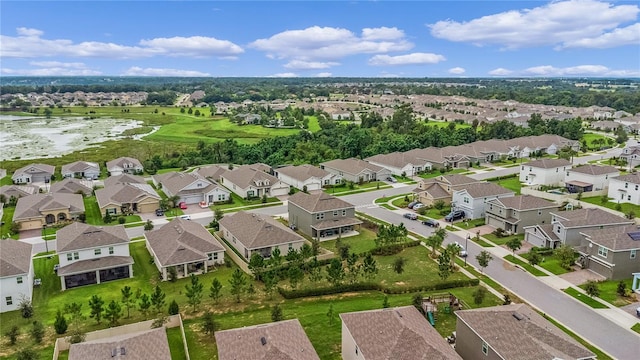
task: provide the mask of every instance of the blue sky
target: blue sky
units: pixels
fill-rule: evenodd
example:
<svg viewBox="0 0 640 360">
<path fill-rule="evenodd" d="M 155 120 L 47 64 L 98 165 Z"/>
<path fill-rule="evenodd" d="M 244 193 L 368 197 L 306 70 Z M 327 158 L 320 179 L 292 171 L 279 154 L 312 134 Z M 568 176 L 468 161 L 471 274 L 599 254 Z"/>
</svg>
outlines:
<svg viewBox="0 0 640 360">
<path fill-rule="evenodd" d="M 640 77 L 640 6 L 637 1 L 567 0 L 555 1 L 201 1 L 2 1 L 0 5 L 0 75 L 57 75 L 265 77 L 272 76 L 327 77 L 480 77 L 541 76 Z"/>
</svg>

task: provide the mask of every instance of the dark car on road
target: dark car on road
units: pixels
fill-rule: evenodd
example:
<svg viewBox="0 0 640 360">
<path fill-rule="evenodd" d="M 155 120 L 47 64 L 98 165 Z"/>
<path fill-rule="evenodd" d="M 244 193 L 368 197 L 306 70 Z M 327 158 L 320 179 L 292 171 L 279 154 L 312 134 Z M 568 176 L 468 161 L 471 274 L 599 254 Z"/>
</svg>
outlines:
<svg viewBox="0 0 640 360">
<path fill-rule="evenodd" d="M 159 208 L 160 209 L 156 209 L 155 212 L 156 216 L 163 216 L 164 214 L 164 210 Z"/>
<path fill-rule="evenodd" d="M 465 214 L 464 211 L 460 210 L 456 210 L 449 213 L 449 214 L 444 217 L 445 221 L 450 222 L 465 218 Z"/>
<path fill-rule="evenodd" d="M 419 203 L 418 201 L 417 201 L 413 201 L 411 202 L 406 206 L 410 209 L 414 208 L 412 207 Z"/>
<path fill-rule="evenodd" d="M 439 222 L 435 220 L 431 219 L 427 219 L 427 220 L 422 221 L 422 224 L 430 227 L 439 227 Z"/>
<path fill-rule="evenodd" d="M 408 219 L 413 220 L 417 220 L 417 215 L 414 213 L 405 213 L 403 216 Z"/>
</svg>

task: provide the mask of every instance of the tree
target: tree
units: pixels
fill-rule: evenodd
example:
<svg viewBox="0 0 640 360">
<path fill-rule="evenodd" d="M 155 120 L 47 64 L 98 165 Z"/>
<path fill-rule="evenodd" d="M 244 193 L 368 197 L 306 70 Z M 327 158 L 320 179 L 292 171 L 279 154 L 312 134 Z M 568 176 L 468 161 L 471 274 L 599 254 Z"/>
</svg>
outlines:
<svg viewBox="0 0 640 360">
<path fill-rule="evenodd" d="M 178 195 L 174 195 L 167 198 L 167 200 L 171 203 L 171 207 L 173 208 L 177 208 L 180 200 L 180 196 Z"/>
<path fill-rule="evenodd" d="M 109 321 L 110 326 L 115 326 L 119 323 L 118 322 L 122 315 L 122 310 L 120 304 L 114 300 L 111 300 L 111 301 L 108 305 L 105 312 L 105 316 Z"/>
<path fill-rule="evenodd" d="M 31 330 L 31 335 L 35 343 L 36 343 L 40 344 L 45 334 L 45 329 L 43 324 L 39 321 L 34 321 L 32 325 L 33 325 L 32 329 Z"/>
<path fill-rule="evenodd" d="M 215 304 L 219 304 L 218 303 L 222 295 L 221 291 L 223 286 L 220 281 L 216 278 L 215 277 L 212 281 L 212 286 L 211 284 L 210 290 L 209 297 L 212 298 Z"/>
<path fill-rule="evenodd" d="M 393 263 L 393 267 L 394 271 L 398 274 L 402 274 L 404 271 L 404 266 L 406 261 L 405 258 L 401 257 L 397 257 L 394 261 Z"/>
<path fill-rule="evenodd" d="M 157 284 L 153 292 L 150 297 L 150 301 L 152 305 L 155 309 L 157 314 L 163 312 L 163 309 L 165 305 L 165 301 L 166 295 L 161 289 Z"/>
<path fill-rule="evenodd" d="M 200 283 L 199 278 L 192 274 L 190 276 L 190 283 L 185 286 L 185 294 L 188 299 L 188 303 L 193 306 L 193 312 L 195 312 L 197 307 L 200 303 L 202 299 L 203 288 L 203 284 Z"/>
<path fill-rule="evenodd" d="M 588 296 L 592 297 L 598 297 L 600 294 L 600 290 L 599 290 L 597 282 L 596 282 L 592 280 L 588 280 L 584 285 L 584 289 Z"/>
<path fill-rule="evenodd" d="M 606 204 L 607 203 L 609 199 L 607 194 L 605 194 L 601 196 L 600 201 L 602 205 Z"/>
<path fill-rule="evenodd" d="M 627 286 L 626 284 L 622 279 L 617 285 L 616 293 L 620 296 L 624 296 L 623 297 L 627 295 Z"/>
<path fill-rule="evenodd" d="M 506 242 L 506 246 L 511 250 L 512 250 L 514 257 L 515 255 L 515 251 L 520 249 L 522 246 L 522 241 L 521 239 L 517 237 L 513 237 L 513 238 L 509 240 Z"/>
<path fill-rule="evenodd" d="M 21 316 L 26 319 L 30 318 L 34 315 L 34 310 L 31 302 L 28 298 L 24 297 L 20 301 L 19 305 L 20 313 L 21 311 Z"/>
<path fill-rule="evenodd" d="M 250 270 L 251 270 L 256 280 L 260 280 L 266 265 L 264 261 L 264 259 L 258 252 L 254 252 L 251 256 L 250 260 L 248 265 Z"/>
<path fill-rule="evenodd" d="M 439 229 L 426 239 L 426 244 L 431 247 L 431 258 L 435 258 L 436 254 L 436 250 L 441 246 L 444 241 L 444 235 L 443 237 L 440 231 L 441 230 L 445 231 L 443 229 Z"/>
<path fill-rule="evenodd" d="M 385 308 L 389 308 L 390 306 L 389 302 L 388 297 L 386 294 L 383 299 L 382 307 Z"/>
<path fill-rule="evenodd" d="M 487 291 L 484 287 L 480 286 L 472 294 L 473 299 L 475 304 L 477 305 L 481 305 L 483 301 L 486 296 Z"/>
<path fill-rule="evenodd" d="M 150 308 L 152 304 L 151 304 L 149 295 L 145 294 L 142 294 L 139 300 L 138 307 L 144 318 L 146 319 Z"/>
<path fill-rule="evenodd" d="M 66 332 L 68 327 L 66 319 L 62 313 L 62 312 L 59 308 L 56 314 L 56 318 L 54 322 L 54 328 L 56 332 L 56 334 L 60 335 L 65 333 Z"/>
<path fill-rule="evenodd" d="M 168 314 L 171 315 L 177 315 L 179 312 L 179 306 L 175 299 L 169 304 L 168 310 Z"/>
<path fill-rule="evenodd" d="M 271 314 L 271 318 L 273 322 L 276 322 L 281 321 L 284 319 L 282 310 L 279 305 L 280 304 L 276 304 L 272 307 Z"/>
<path fill-rule="evenodd" d="M 203 320 L 202 327 L 204 332 L 212 337 L 213 337 L 216 330 L 217 330 L 218 326 L 213 317 L 213 313 L 208 312 L 203 316 Z"/>
<path fill-rule="evenodd" d="M 82 315 L 82 304 L 81 304 L 75 302 L 65 305 L 65 312 L 71 316 L 71 322 L 73 326 L 70 333 L 69 342 L 73 344 L 74 343 L 78 343 L 84 341 L 85 337 L 85 334 L 81 327 L 85 316 Z"/>
<path fill-rule="evenodd" d="M 446 250 L 444 251 L 448 253 L 450 260 L 450 267 L 451 271 L 453 271 L 456 257 L 459 253 L 460 251 L 460 247 L 458 244 L 454 243 L 449 243 L 445 249 Z"/>
<path fill-rule="evenodd" d="M 154 226 L 150 219 L 148 220 L 147 220 L 144 226 L 144 230 L 146 231 L 150 231 L 153 230 Z"/>
<path fill-rule="evenodd" d="M 358 255 L 354 253 L 351 253 L 347 258 L 347 265 L 349 281 L 351 283 L 355 283 L 362 269 L 362 264 L 357 263 L 359 259 Z"/>
<path fill-rule="evenodd" d="M 175 266 L 172 266 L 168 268 L 168 279 L 170 282 L 174 282 L 177 281 L 178 274 Z"/>
<path fill-rule="evenodd" d="M 121 300 L 125 307 L 127 311 L 127 318 L 131 317 L 130 316 L 130 308 L 134 306 L 135 306 L 136 299 L 134 298 L 133 293 L 130 286 L 124 286 L 121 290 Z"/>
<path fill-rule="evenodd" d="M 341 261 L 336 258 L 333 258 L 330 263 L 329 267 L 327 267 L 327 280 L 334 286 L 339 286 L 344 278 L 345 274 Z"/>
<path fill-rule="evenodd" d="M 241 295 L 244 293 L 246 284 L 247 282 L 246 278 L 244 274 L 240 269 L 236 268 L 236 269 L 232 275 L 231 279 L 228 280 L 231 286 L 231 291 L 230 289 L 231 294 L 235 297 L 236 302 L 239 303 Z"/>
<path fill-rule="evenodd" d="M 304 277 L 304 274 L 300 267 L 296 266 L 291 266 L 287 272 L 287 274 L 289 278 L 290 284 L 292 289 L 296 289 L 298 284 L 298 283 L 302 281 Z"/>
<path fill-rule="evenodd" d="M 277 277 L 271 273 L 268 273 L 263 276 L 264 290 L 267 295 L 268 299 L 271 299 L 277 283 Z"/>
<path fill-rule="evenodd" d="M 103 312 L 104 312 L 104 303 L 103 299 L 99 296 L 97 295 L 93 295 L 90 300 L 89 302 L 90 312 L 90 317 L 95 319 L 98 324 L 100 324 Z"/>
<path fill-rule="evenodd" d="M 270 257 L 269 263 L 274 266 L 279 266 L 282 262 L 283 260 L 280 249 L 277 247 L 272 251 L 271 255 L 271 259 Z"/>
<path fill-rule="evenodd" d="M 438 267 L 439 271 L 438 273 L 441 279 L 445 280 L 449 277 L 451 273 L 450 258 L 448 252 L 444 251 L 446 252 L 442 252 L 438 258 Z"/>
<path fill-rule="evenodd" d="M 542 261 L 542 257 L 535 249 L 531 249 L 528 254 L 528 260 L 529 264 L 533 266 L 537 265 Z"/>
<path fill-rule="evenodd" d="M 556 256 L 560 261 L 561 266 L 566 269 L 570 269 L 570 268 L 574 261 L 575 257 L 575 252 L 573 248 L 569 245 L 565 244 L 558 247 L 555 251 Z"/>
<path fill-rule="evenodd" d="M 635 212 L 633 210 L 629 210 L 625 215 L 626 218 L 629 219 L 634 219 L 636 216 Z"/>
<path fill-rule="evenodd" d="M 6 334 L 9 339 L 10 345 L 15 345 L 17 341 L 17 339 L 20 333 L 19 328 L 17 325 L 13 325 L 10 329 Z"/>
<path fill-rule="evenodd" d="M 371 253 L 368 252 L 364 259 L 362 264 L 363 268 L 364 277 L 369 280 L 373 279 L 378 272 L 377 265 L 377 264 Z"/>
<path fill-rule="evenodd" d="M 35 360 L 39 359 L 39 355 L 34 349 L 30 348 L 25 348 L 16 353 L 16 360 Z"/>
<path fill-rule="evenodd" d="M 476 259 L 478 263 L 481 268 L 481 272 L 483 273 L 485 268 L 489 265 L 489 262 L 493 259 L 491 255 L 488 251 L 484 250 L 483 249 L 476 257 Z"/>
</svg>

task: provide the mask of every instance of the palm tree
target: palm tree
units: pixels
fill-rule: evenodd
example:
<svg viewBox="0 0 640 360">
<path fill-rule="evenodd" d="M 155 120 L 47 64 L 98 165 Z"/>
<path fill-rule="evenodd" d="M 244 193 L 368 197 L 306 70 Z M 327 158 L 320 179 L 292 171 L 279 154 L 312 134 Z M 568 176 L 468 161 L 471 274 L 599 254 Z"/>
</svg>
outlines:
<svg viewBox="0 0 640 360">
<path fill-rule="evenodd" d="M 173 208 L 174 208 L 178 207 L 179 199 L 180 201 L 180 196 L 176 195 L 174 195 L 167 198 L 167 200 L 171 203 Z"/>
<path fill-rule="evenodd" d="M 426 241 L 427 245 L 428 245 L 432 248 L 431 255 L 432 258 L 435 258 L 436 250 L 438 248 L 441 246 L 444 240 L 443 238 L 438 236 L 434 233 L 433 235 L 427 238 Z"/>
<path fill-rule="evenodd" d="M 445 250 L 449 255 L 450 261 L 450 265 L 453 270 L 454 267 L 455 260 L 460 250 L 460 248 L 458 244 L 454 243 L 449 243 L 445 249 Z"/>
</svg>

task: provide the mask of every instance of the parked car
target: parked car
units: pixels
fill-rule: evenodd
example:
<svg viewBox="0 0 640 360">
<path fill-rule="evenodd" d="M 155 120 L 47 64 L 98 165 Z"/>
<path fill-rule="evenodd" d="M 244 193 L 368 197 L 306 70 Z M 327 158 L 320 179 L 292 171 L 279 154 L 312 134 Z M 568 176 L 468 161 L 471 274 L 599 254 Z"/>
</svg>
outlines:
<svg viewBox="0 0 640 360">
<path fill-rule="evenodd" d="M 453 222 L 453 221 L 465 218 L 465 214 L 464 211 L 460 210 L 456 210 L 449 213 L 449 214 L 444 217 L 445 221 L 449 222 Z"/>
<path fill-rule="evenodd" d="M 425 205 L 421 203 L 418 203 L 413 206 L 413 210 L 417 210 L 421 208 L 425 207 Z"/>
<path fill-rule="evenodd" d="M 438 221 L 432 219 L 428 219 L 423 221 L 422 220 L 422 224 L 427 226 L 434 227 L 438 227 L 440 226 Z"/>
<path fill-rule="evenodd" d="M 413 220 L 417 220 L 417 215 L 414 213 L 405 213 L 403 216 L 408 219 Z"/>
<path fill-rule="evenodd" d="M 386 180 L 392 183 L 397 183 L 397 179 L 396 179 L 393 177 L 390 176 L 386 178 Z"/>
<path fill-rule="evenodd" d="M 181 215 L 180 218 L 186 220 L 191 220 L 191 216 L 187 214 L 188 215 Z"/>
<path fill-rule="evenodd" d="M 462 257 L 467 257 L 468 255 L 466 250 L 462 245 L 457 242 L 455 242 L 455 244 L 459 249 L 459 256 Z"/>
<path fill-rule="evenodd" d="M 179 204 L 179 208 L 185 210 L 183 209 L 187 209 L 187 205 L 186 202 L 180 202 Z"/>
<path fill-rule="evenodd" d="M 411 202 L 406 206 L 410 209 L 412 209 L 414 205 L 415 206 L 418 202 L 419 203 L 418 201 L 413 201 Z"/>
<path fill-rule="evenodd" d="M 164 210 L 159 208 L 160 209 L 156 209 L 155 212 L 156 216 L 163 216 L 164 214 Z"/>
</svg>

